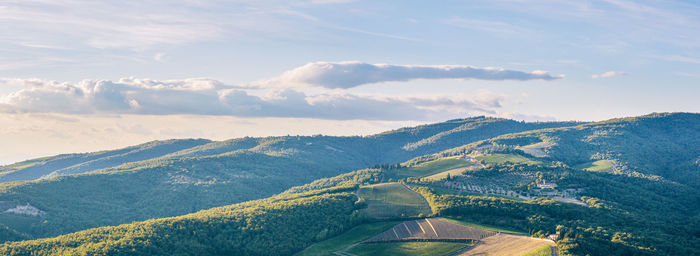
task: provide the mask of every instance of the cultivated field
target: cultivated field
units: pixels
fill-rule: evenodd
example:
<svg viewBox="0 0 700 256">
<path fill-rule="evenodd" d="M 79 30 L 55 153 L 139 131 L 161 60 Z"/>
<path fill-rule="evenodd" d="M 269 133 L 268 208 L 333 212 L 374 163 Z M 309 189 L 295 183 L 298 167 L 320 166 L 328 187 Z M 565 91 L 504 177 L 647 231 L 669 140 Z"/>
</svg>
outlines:
<svg viewBox="0 0 700 256">
<path fill-rule="evenodd" d="M 548 156 L 544 150 L 544 149 L 552 146 L 552 144 L 544 142 L 540 142 L 538 143 L 532 144 L 524 146 L 518 147 L 516 148 L 521 150 L 526 153 L 536 157 L 546 157 Z"/>
<path fill-rule="evenodd" d="M 363 224 L 337 236 L 331 238 L 315 244 L 307 248 L 298 254 L 300 256 L 310 256 L 333 255 L 334 252 L 342 250 L 354 244 L 358 243 L 384 231 L 387 229 L 393 227 L 400 222 L 395 221 L 389 222 L 380 222 Z"/>
<path fill-rule="evenodd" d="M 443 218 L 443 220 L 450 222 L 456 223 L 462 225 L 468 226 L 470 227 L 493 232 L 510 234 L 527 236 L 528 235 L 527 231 L 520 231 L 513 229 L 502 227 L 501 227 L 490 225 L 479 224 L 456 219 L 449 219 Z"/>
<path fill-rule="evenodd" d="M 403 242 L 399 243 L 385 243 L 363 244 L 358 245 L 350 249 L 342 255 L 355 255 L 362 256 L 366 255 L 370 256 L 379 255 L 392 255 L 415 256 L 447 255 L 469 246 L 471 244 L 461 243 L 439 242 Z"/>
<path fill-rule="evenodd" d="M 487 255 L 490 256 L 508 256 L 525 254 L 531 251 L 537 250 L 545 246 L 555 246 L 555 243 L 551 241 L 538 239 L 524 236 L 520 236 L 505 234 L 496 234 L 498 235 L 488 237 L 483 239 L 473 248 L 463 252 L 458 255 L 465 256 Z"/>
<path fill-rule="evenodd" d="M 476 159 L 488 163 L 502 163 L 509 162 L 513 163 L 536 164 L 541 164 L 541 162 L 531 160 L 527 158 L 520 155 L 508 154 L 491 154 L 489 155 L 477 156 Z"/>
<path fill-rule="evenodd" d="M 441 218 L 430 218 L 425 219 L 406 221 L 399 224 L 386 231 L 367 240 L 364 242 L 384 242 L 413 240 L 420 239 L 445 241 L 443 240 L 477 240 L 497 234 L 494 232 L 462 225 L 452 222 L 447 221 Z"/>
<path fill-rule="evenodd" d="M 577 168 L 590 171 L 603 172 L 607 172 L 612 171 L 613 165 L 612 161 L 608 160 L 599 160 L 589 163 L 587 163 L 575 166 Z"/>
<path fill-rule="evenodd" d="M 399 183 L 383 183 L 369 186 L 361 187 L 358 192 L 360 197 L 366 201 L 368 206 L 362 211 L 370 217 L 382 219 L 401 217 L 413 217 L 423 215 L 429 215 L 431 212 L 429 207 L 423 197 Z"/>
<path fill-rule="evenodd" d="M 463 168 L 458 168 L 449 170 L 425 177 L 427 179 L 439 180 L 440 179 L 446 178 L 448 174 L 452 177 L 460 175 L 462 175 L 464 172 L 477 167 L 461 167 Z"/>
<path fill-rule="evenodd" d="M 421 177 L 425 177 L 429 176 L 454 169 L 466 167 L 474 164 L 468 160 L 455 157 L 451 158 L 445 158 L 422 163 L 418 165 L 405 168 L 391 170 L 391 171 L 386 174 L 391 178 Z"/>
</svg>

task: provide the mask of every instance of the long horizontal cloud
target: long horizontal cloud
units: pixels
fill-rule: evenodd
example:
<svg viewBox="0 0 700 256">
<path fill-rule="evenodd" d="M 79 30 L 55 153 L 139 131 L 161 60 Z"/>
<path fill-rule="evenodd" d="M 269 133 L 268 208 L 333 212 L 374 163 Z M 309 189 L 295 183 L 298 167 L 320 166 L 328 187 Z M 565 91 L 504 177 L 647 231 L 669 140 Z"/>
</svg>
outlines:
<svg viewBox="0 0 700 256">
<path fill-rule="evenodd" d="M 463 113 L 467 112 L 494 113 L 493 109 L 500 107 L 501 96 L 486 93 L 473 96 L 465 95 L 401 96 L 361 95 L 338 92 L 309 95 L 291 89 L 273 90 L 264 95 L 257 95 L 233 86 L 228 86 L 218 81 L 209 79 L 195 79 L 160 81 L 128 78 L 117 81 L 101 80 L 85 80 L 75 84 L 35 79 L 17 80 L 0 80 L 0 84 L 23 84 L 25 88 L 0 98 L 0 111 L 9 112 L 63 113 L 76 114 L 153 114 L 157 115 L 180 114 L 225 115 L 248 117 L 305 117 L 342 120 L 353 119 L 384 120 L 424 120 L 449 117 L 449 113 Z"/>
<path fill-rule="evenodd" d="M 354 61 L 348 62 L 313 62 L 286 72 L 279 77 L 273 79 L 255 82 L 249 85 L 257 87 L 314 87 L 337 88 L 350 88 L 366 84 L 395 81 L 405 81 L 417 79 L 468 79 L 491 80 L 552 80 L 561 78 L 564 76 L 553 76 L 544 71 L 538 71 L 528 72 L 490 67 L 478 67 L 459 65 L 405 65 L 371 64 Z"/>
</svg>

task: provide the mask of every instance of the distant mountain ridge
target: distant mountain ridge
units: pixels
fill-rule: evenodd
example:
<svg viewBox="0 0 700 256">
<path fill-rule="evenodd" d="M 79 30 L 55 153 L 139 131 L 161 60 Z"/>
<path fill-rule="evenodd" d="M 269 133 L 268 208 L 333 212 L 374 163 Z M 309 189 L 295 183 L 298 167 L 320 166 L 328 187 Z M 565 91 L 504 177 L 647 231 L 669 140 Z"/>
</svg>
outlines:
<svg viewBox="0 0 700 256">
<path fill-rule="evenodd" d="M 153 141 L 138 145 L 116 150 L 104 151 L 79 154 L 65 154 L 49 157 L 28 160 L 5 166 L 0 167 L 0 182 L 18 181 L 52 177 L 60 175 L 76 174 L 115 166 L 130 162 L 139 161 L 158 157 L 199 145 L 210 143 L 210 140 L 200 139 L 184 139 L 178 140 Z"/>
</svg>

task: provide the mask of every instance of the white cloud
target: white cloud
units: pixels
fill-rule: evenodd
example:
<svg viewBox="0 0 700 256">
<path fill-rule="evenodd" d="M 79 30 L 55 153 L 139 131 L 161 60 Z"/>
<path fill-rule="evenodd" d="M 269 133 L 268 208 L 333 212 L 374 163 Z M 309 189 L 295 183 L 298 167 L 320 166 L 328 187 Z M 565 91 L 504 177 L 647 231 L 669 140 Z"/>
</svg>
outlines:
<svg viewBox="0 0 700 256">
<path fill-rule="evenodd" d="M 625 72 L 615 71 L 608 71 L 601 74 L 595 74 L 591 76 L 591 77 L 595 79 L 600 78 L 607 78 L 615 76 L 626 75 L 626 73 Z"/>
<path fill-rule="evenodd" d="M 370 64 L 357 61 L 347 61 L 345 62 L 313 62 L 286 72 L 279 77 L 269 80 L 255 82 L 250 84 L 252 86 L 273 88 L 306 87 L 349 88 L 367 84 L 394 81 L 405 81 L 417 79 L 469 79 L 492 80 L 533 80 L 537 79 L 550 80 L 562 78 L 564 76 L 553 76 L 545 71 L 526 72 L 492 67 L 479 67 L 460 65 L 406 65 Z"/>
<path fill-rule="evenodd" d="M 485 92 L 473 96 L 461 94 L 455 95 L 388 96 L 384 95 L 359 95 L 342 92 L 329 92 L 312 95 L 289 89 L 273 90 L 262 96 L 252 94 L 240 87 L 226 85 L 216 80 L 208 79 L 194 79 L 161 81 L 146 79 L 123 78 L 118 81 L 100 80 L 85 80 L 78 83 L 59 82 L 36 79 L 24 79 L 0 80 L 0 84 L 23 84 L 25 89 L 0 97 L 0 111 L 14 113 L 20 112 L 37 113 L 88 114 L 109 114 L 170 115 L 183 114 L 206 115 L 224 115 L 242 117 L 297 117 L 342 120 L 358 119 L 371 120 L 440 120 L 468 112 L 494 113 L 493 109 L 500 107 L 501 96 Z"/>
</svg>

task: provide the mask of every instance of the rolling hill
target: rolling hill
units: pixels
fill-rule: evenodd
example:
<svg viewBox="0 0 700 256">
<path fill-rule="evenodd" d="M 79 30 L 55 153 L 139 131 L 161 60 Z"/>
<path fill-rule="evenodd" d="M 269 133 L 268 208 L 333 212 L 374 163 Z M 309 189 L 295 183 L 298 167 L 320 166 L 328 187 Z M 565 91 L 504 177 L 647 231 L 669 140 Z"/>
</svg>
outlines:
<svg viewBox="0 0 700 256">
<path fill-rule="evenodd" d="M 508 133 L 537 129 L 578 125 L 574 122 L 528 123 L 496 118 L 476 117 L 410 128 L 405 128 L 370 136 L 339 137 L 325 136 L 292 136 L 257 138 L 248 137 L 216 142 L 204 140 L 182 140 L 158 141 L 118 150 L 81 154 L 71 154 L 32 160 L 2 167 L 6 180 L 29 179 L 33 180 L 0 183 L 0 224 L 8 227 L 13 232 L 0 239 L 7 240 L 48 237 L 106 225 L 115 225 L 154 218 L 176 216 L 211 208 L 271 196 L 292 187 L 381 163 L 398 163 L 429 152 L 434 153 L 460 145 Z M 42 214 L 37 215 L 9 213 L 5 211 L 28 204 Z M 419 142 L 421 147 L 406 146 Z"/>
<path fill-rule="evenodd" d="M 360 142 L 368 138 L 398 141 L 394 150 L 410 156 L 411 143 L 387 138 L 394 133 L 364 137 L 306 137 L 250 138 L 200 145 L 157 158 L 77 175 L 69 175 L 34 181 L 3 183 L 1 196 L 19 209 L 25 201 L 42 212 L 34 217 L 5 212 L 0 216 L 9 228 L 0 233 L 17 240 L 63 233 L 71 229 L 86 230 L 56 237 L 0 244 L 0 253 L 11 255 L 51 255 L 56 254 L 127 255 L 208 255 L 229 254 L 252 255 L 289 255 L 306 250 L 343 247 L 336 236 L 360 241 L 381 233 L 381 228 L 415 218 L 417 213 L 377 217 L 370 204 L 401 208 L 412 192 L 398 189 L 399 181 L 427 200 L 431 210 L 430 217 L 445 217 L 486 230 L 514 230 L 535 237 L 555 239 L 559 255 L 694 255 L 700 253 L 700 190 L 697 185 L 700 129 L 700 114 L 666 113 L 503 134 L 476 141 L 464 140 L 463 145 L 439 150 L 442 136 L 430 143 L 436 152 L 405 159 L 401 164 L 379 164 L 387 161 L 374 162 L 375 168 L 349 172 L 343 165 L 360 169 L 371 165 L 377 145 Z M 343 253 L 381 251 L 434 250 L 432 245 L 450 251 L 471 249 L 462 245 L 436 244 L 389 245 L 353 247 Z M 115 226 L 87 228 L 122 223 L 152 215 L 197 211 L 215 205 L 230 205 L 175 217 L 159 218 Z M 247 202 L 262 196 L 261 190 L 276 196 Z M 396 133 L 419 134 L 408 129 L 399 129 Z M 73 204 L 86 215 L 81 216 L 77 210 L 64 207 Z M 536 148 L 534 154 L 520 148 Z M 59 191 L 57 197 L 45 191 Z M 66 214 L 56 218 L 49 215 L 58 213 Z M 493 250 L 484 245 L 477 250 Z M 75 214 L 79 221 L 68 221 Z M 98 187 L 110 192 L 98 193 Z M 434 176 L 447 171 L 450 175 Z"/>
</svg>

